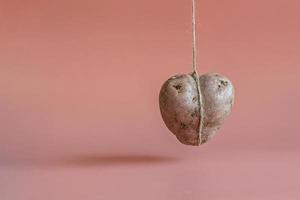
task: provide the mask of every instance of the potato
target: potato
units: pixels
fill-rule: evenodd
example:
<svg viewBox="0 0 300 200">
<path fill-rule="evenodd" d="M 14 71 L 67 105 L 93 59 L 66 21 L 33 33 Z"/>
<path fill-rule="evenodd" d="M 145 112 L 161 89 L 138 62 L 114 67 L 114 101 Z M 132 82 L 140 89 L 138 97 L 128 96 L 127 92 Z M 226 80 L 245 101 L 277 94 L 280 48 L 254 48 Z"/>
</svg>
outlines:
<svg viewBox="0 0 300 200">
<path fill-rule="evenodd" d="M 232 83 L 225 77 L 216 73 L 210 73 L 200 76 L 199 78 L 201 101 L 200 103 L 196 79 L 196 74 L 184 75 L 176 75 L 167 80 L 163 85 L 160 92 L 159 99 L 160 110 L 164 121 L 169 130 L 175 135 L 180 142 L 184 144 L 197 146 L 205 143 L 213 137 L 231 111 L 234 99 L 234 89 Z M 201 108 L 202 110 L 203 116 L 201 116 Z M 200 129 L 200 125 L 202 122 L 201 131 Z"/>
</svg>

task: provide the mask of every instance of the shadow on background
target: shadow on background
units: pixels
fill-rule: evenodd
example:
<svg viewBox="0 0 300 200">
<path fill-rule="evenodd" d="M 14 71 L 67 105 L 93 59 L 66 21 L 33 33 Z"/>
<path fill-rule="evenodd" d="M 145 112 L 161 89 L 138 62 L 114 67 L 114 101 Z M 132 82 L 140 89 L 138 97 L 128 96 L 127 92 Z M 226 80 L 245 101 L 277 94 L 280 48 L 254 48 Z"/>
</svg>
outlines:
<svg viewBox="0 0 300 200">
<path fill-rule="evenodd" d="M 179 158 L 166 156 L 154 155 L 79 155 L 77 156 L 69 156 L 58 158 L 39 158 L 23 159 L 15 159 L 11 160 L 11 159 L 0 160 L 0 165 L 8 166 L 25 167 L 98 167 L 112 166 L 135 165 L 143 165 L 164 164 L 168 164 L 176 162 L 180 160 Z"/>
<path fill-rule="evenodd" d="M 136 164 L 143 165 L 151 164 L 166 163 L 170 163 L 179 160 L 173 157 L 160 156 L 146 155 L 112 155 L 110 156 L 81 156 L 70 158 L 68 158 L 60 160 L 61 164 L 63 164 L 73 166 L 102 166 L 123 165 L 138 165 Z"/>
</svg>

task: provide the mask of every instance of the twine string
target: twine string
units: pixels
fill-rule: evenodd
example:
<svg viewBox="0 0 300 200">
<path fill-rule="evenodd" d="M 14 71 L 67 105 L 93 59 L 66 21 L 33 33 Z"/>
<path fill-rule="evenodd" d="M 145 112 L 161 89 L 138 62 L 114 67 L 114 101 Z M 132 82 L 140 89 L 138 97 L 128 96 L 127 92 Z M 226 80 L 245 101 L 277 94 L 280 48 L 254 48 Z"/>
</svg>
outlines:
<svg viewBox="0 0 300 200">
<path fill-rule="evenodd" d="M 196 47 L 196 24 L 195 7 L 195 0 L 192 0 L 192 26 L 193 42 L 193 48 L 192 52 L 193 62 L 193 72 L 197 73 L 197 57 L 196 52 L 197 54 Z"/>
<path fill-rule="evenodd" d="M 198 95 L 199 103 L 199 114 L 200 114 L 199 118 L 198 141 L 198 145 L 202 144 L 202 136 L 201 138 L 202 133 L 204 117 L 204 111 L 202 97 L 201 91 L 200 84 L 199 76 L 197 70 L 197 60 L 196 41 L 196 23 L 195 4 L 195 0 L 192 0 L 192 24 L 193 44 L 192 53 L 193 63 L 192 65 L 194 78 L 196 83 Z"/>
</svg>

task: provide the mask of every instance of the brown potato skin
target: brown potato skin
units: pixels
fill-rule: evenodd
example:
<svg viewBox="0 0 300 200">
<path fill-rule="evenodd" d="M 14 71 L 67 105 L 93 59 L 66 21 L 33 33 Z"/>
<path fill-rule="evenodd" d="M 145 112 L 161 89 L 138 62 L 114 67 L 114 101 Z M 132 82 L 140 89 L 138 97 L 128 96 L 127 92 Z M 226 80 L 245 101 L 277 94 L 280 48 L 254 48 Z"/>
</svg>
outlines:
<svg viewBox="0 0 300 200">
<path fill-rule="evenodd" d="M 199 79 L 202 101 L 203 116 L 200 116 L 200 104 L 198 94 L 196 81 L 192 75 L 176 75 L 167 80 L 163 85 L 160 92 L 159 99 L 160 110 L 164 121 L 168 128 L 177 138 L 182 144 L 197 146 L 205 143 L 213 137 L 231 111 L 234 99 L 234 87 L 228 78 L 216 73 L 210 73 L 199 76 Z M 199 128 L 201 119 L 203 124 L 201 134 L 199 134 Z"/>
</svg>

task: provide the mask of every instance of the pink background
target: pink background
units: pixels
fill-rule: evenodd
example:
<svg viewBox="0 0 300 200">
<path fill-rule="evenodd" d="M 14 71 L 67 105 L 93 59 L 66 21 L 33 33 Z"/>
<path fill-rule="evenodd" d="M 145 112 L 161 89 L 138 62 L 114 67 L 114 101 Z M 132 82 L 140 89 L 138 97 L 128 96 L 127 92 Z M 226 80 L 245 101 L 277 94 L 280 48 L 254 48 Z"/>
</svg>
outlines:
<svg viewBox="0 0 300 200">
<path fill-rule="evenodd" d="M 236 98 L 233 111 L 217 136 L 208 144 L 198 148 L 181 145 L 163 124 L 158 107 L 158 93 L 163 82 L 172 75 L 191 72 L 191 2 L 182 0 L 118 0 L 0 0 L 0 200 L 105 199 L 180 200 L 184 199 L 235 200 L 261 199 L 265 200 L 300 199 L 299 112 L 300 39 L 299 0 L 228 0 L 224 1 L 210 0 L 197 0 L 199 73 L 218 72 L 230 77 L 236 87 Z"/>
</svg>

